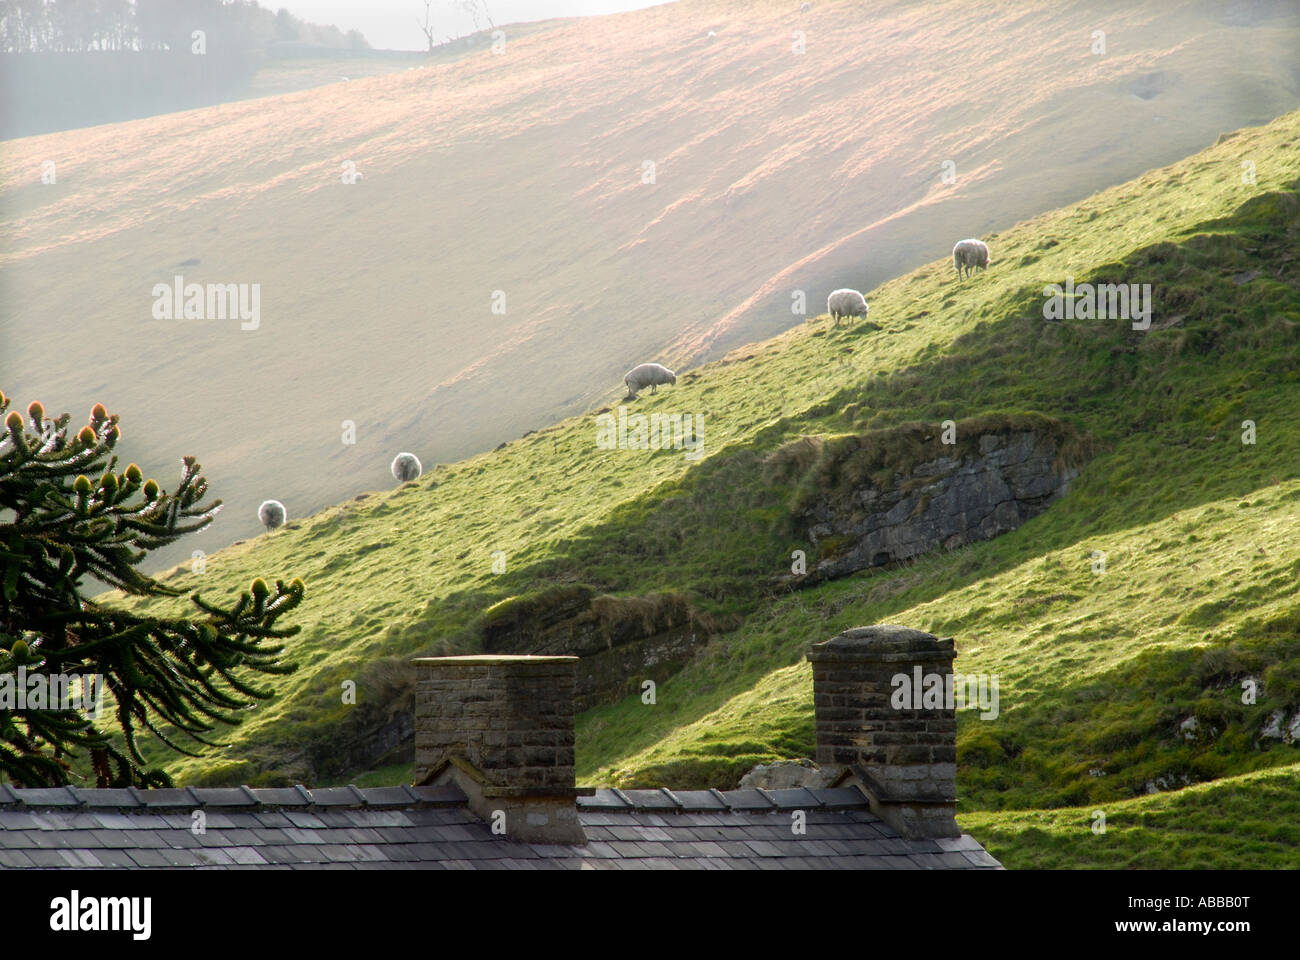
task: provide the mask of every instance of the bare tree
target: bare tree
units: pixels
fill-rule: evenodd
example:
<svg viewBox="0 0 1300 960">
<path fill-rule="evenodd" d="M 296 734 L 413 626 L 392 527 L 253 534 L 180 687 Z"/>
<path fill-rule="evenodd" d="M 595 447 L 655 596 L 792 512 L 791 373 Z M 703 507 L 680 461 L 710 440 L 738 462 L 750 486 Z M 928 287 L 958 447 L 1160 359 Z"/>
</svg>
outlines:
<svg viewBox="0 0 1300 960">
<path fill-rule="evenodd" d="M 469 16 L 473 23 L 474 33 L 483 30 L 482 24 L 485 19 L 488 29 L 496 29 L 488 7 L 487 0 L 449 0 L 447 6 L 451 12 Z M 436 46 L 459 39 L 464 34 L 458 33 L 454 36 L 437 36 L 432 22 L 433 18 L 434 0 L 423 0 L 424 8 L 424 19 L 416 18 L 417 23 L 426 38 L 429 53 L 433 52 Z"/>
<path fill-rule="evenodd" d="M 495 27 L 488 8 L 486 0 L 456 0 L 453 6 L 457 7 L 472 18 L 475 32 L 481 31 L 482 27 L 480 21 L 480 7 L 483 16 L 486 20 L 489 30 Z"/>
<path fill-rule="evenodd" d="M 433 53 L 435 46 L 435 38 L 432 23 L 432 6 L 433 0 L 423 0 L 425 11 L 423 22 L 417 18 L 417 23 L 424 34 L 426 38 L 428 46 L 428 53 Z"/>
</svg>

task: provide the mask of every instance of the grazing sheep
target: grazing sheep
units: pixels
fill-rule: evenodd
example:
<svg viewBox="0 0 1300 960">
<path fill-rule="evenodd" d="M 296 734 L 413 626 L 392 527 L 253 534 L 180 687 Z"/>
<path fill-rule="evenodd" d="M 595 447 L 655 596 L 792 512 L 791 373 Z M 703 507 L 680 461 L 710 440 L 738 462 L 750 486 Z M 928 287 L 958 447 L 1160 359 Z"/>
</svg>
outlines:
<svg viewBox="0 0 1300 960">
<path fill-rule="evenodd" d="M 391 465 L 392 475 L 400 482 L 408 482 L 418 479 L 422 474 L 422 465 L 420 461 L 415 455 L 408 452 L 401 452 L 396 456 Z"/>
<path fill-rule="evenodd" d="M 657 363 L 643 363 L 634 368 L 625 375 L 625 383 L 629 390 L 627 399 L 635 398 L 639 390 L 649 386 L 653 396 L 657 391 L 657 386 L 663 384 L 676 384 L 676 374 L 671 370 Z"/>
<path fill-rule="evenodd" d="M 283 504 L 276 500 L 269 500 L 262 503 L 258 511 L 259 519 L 268 531 L 283 525 L 287 518 L 286 510 Z"/>
<path fill-rule="evenodd" d="M 971 238 L 960 241 L 953 247 L 953 262 L 960 278 L 963 278 L 963 267 L 967 277 L 975 267 L 986 270 L 990 261 L 988 246 L 980 240 Z"/>
<path fill-rule="evenodd" d="M 834 291 L 829 295 L 827 302 L 828 312 L 838 325 L 840 317 L 866 317 L 869 307 L 862 293 L 856 290 L 847 288 L 842 288 Z"/>
</svg>

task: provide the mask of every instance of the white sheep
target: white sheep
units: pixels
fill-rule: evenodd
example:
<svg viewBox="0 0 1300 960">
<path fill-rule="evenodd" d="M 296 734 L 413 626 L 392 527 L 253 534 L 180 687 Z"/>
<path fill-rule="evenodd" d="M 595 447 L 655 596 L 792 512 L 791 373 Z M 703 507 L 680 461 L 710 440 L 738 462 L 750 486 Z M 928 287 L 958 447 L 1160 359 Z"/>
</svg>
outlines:
<svg viewBox="0 0 1300 960">
<path fill-rule="evenodd" d="M 979 240 L 971 238 L 960 241 L 953 248 L 953 262 L 960 278 L 963 278 L 963 267 L 967 277 L 975 267 L 986 270 L 990 261 L 989 250 L 986 244 Z"/>
<path fill-rule="evenodd" d="M 391 463 L 391 471 L 394 477 L 400 482 L 408 482 L 418 479 L 422 474 L 422 465 L 420 461 L 415 455 L 408 452 L 400 452 Z"/>
<path fill-rule="evenodd" d="M 259 519 L 268 531 L 283 525 L 287 518 L 287 513 L 283 504 L 276 500 L 269 500 L 262 503 L 258 511 Z"/>
<path fill-rule="evenodd" d="M 671 370 L 657 363 L 644 363 L 635 367 L 625 375 L 625 383 L 628 388 L 628 399 L 635 398 L 638 391 L 648 386 L 652 388 L 652 395 L 657 393 L 657 386 L 663 384 L 676 384 L 676 374 Z"/>
<path fill-rule="evenodd" d="M 827 305 L 828 312 L 838 325 L 840 317 L 866 317 L 869 307 L 862 293 L 856 289 L 842 288 L 834 291 L 828 296 Z"/>
</svg>

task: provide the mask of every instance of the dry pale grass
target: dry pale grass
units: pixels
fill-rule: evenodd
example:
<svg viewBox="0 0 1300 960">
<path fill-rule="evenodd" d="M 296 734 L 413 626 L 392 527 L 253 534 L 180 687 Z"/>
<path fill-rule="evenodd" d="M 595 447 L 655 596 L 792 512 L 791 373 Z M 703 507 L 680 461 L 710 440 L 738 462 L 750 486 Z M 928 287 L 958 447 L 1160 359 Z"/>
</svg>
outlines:
<svg viewBox="0 0 1300 960">
<path fill-rule="evenodd" d="M 386 467 L 397 449 L 414 450 L 427 465 L 460 457 L 613 397 L 628 366 L 647 359 L 691 363 L 791 326 L 791 290 L 806 290 L 811 313 L 835 285 L 864 288 L 944 256 L 955 238 L 995 230 L 1188 154 L 1227 130 L 1267 120 L 1296 103 L 1294 17 L 1227 24 L 1207 2 L 1115 6 L 1099 19 L 1084 2 L 818 3 L 802 16 L 796 2 L 687 2 L 637 12 L 547 25 L 510 39 L 504 57 L 478 50 L 452 62 L 267 98 L 10 142 L 0 152 L 0 382 L 10 394 L 79 412 L 100 400 L 122 415 L 140 463 L 166 480 L 181 453 L 198 454 L 229 509 L 190 548 L 214 549 L 256 531 L 255 506 L 269 496 L 285 501 L 293 518 L 389 481 Z M 251 333 L 228 321 L 153 321 L 151 288 L 179 273 L 189 281 L 260 283 L 263 325 Z M 340 184 L 341 165 L 352 160 L 364 176 L 358 185 Z M 1108 54 L 1089 54 L 1093 29 L 1107 30 Z M 38 182 L 44 160 L 57 163 L 57 186 Z M 506 291 L 507 314 L 490 313 L 492 291 Z M 356 422 L 356 445 L 340 443 L 343 420 Z M 956 183 L 939 181 L 942 161 L 956 162 Z M 645 160 L 656 162 L 656 183 L 641 183 Z M 795 30 L 803 32 L 807 53 L 792 53 Z"/>
</svg>

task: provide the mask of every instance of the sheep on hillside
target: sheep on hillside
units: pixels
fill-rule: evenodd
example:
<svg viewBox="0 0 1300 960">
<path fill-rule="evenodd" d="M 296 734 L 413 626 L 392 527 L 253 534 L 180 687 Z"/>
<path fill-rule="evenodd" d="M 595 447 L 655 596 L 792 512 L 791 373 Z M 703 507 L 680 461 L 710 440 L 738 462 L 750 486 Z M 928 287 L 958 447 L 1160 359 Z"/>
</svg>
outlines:
<svg viewBox="0 0 1300 960">
<path fill-rule="evenodd" d="M 980 240 L 971 238 L 960 241 L 953 247 L 953 262 L 960 278 L 963 278 L 963 267 L 967 277 L 975 267 L 986 270 L 990 262 L 988 246 Z"/>
<path fill-rule="evenodd" d="M 838 325 L 840 317 L 866 317 L 869 307 L 862 293 L 856 290 L 847 288 L 842 288 L 834 291 L 828 296 L 827 305 L 828 312 Z"/>
<path fill-rule="evenodd" d="M 265 526 L 268 531 L 282 526 L 287 518 L 286 508 L 279 500 L 269 500 L 262 503 L 258 511 L 259 520 Z"/>
<path fill-rule="evenodd" d="M 422 465 L 420 461 L 415 455 L 408 452 L 400 452 L 391 463 L 392 475 L 400 482 L 408 482 L 418 479 L 422 474 Z"/>
<path fill-rule="evenodd" d="M 657 386 L 663 384 L 676 384 L 676 374 L 671 370 L 657 363 L 644 363 L 635 367 L 625 375 L 625 383 L 628 388 L 628 399 L 636 398 L 638 391 L 648 386 L 652 388 L 652 395 L 657 393 Z"/>
</svg>

